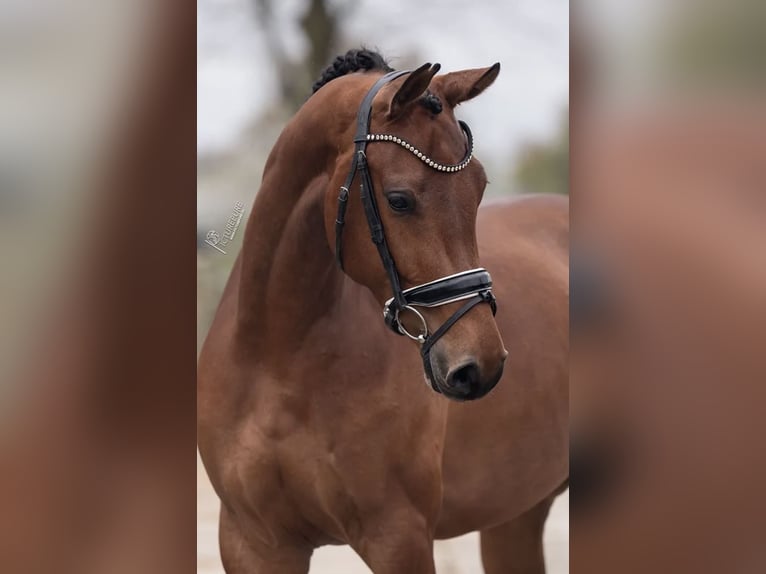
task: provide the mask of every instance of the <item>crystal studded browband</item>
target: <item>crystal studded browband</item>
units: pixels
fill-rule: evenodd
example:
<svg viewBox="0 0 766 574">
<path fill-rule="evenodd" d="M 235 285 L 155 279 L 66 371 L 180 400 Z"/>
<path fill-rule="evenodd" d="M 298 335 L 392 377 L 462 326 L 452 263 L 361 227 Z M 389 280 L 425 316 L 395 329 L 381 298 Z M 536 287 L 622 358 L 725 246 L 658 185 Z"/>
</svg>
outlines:
<svg viewBox="0 0 766 574">
<path fill-rule="evenodd" d="M 460 163 L 451 165 L 441 164 L 433 160 L 419 150 L 413 145 L 396 136 L 388 134 L 368 134 L 366 138 L 368 142 L 379 141 L 387 141 L 395 143 L 408 150 L 425 164 L 438 171 L 451 173 L 460 171 L 466 167 L 471 162 L 473 151 L 473 141 L 470 132 L 466 132 L 469 148 L 465 157 Z"/>
</svg>

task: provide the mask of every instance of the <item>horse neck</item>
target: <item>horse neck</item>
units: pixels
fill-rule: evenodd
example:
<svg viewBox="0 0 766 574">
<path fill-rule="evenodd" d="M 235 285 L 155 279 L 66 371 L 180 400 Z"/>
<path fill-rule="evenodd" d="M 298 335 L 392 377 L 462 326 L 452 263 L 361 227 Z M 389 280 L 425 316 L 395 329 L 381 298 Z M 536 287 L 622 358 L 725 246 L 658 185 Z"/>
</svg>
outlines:
<svg viewBox="0 0 766 574">
<path fill-rule="evenodd" d="M 270 352 L 268 342 L 284 342 L 283 348 L 293 349 L 338 298 L 343 276 L 337 268 L 326 238 L 323 209 L 324 195 L 329 180 L 325 172 L 335 148 L 314 138 L 300 136 L 306 133 L 323 133 L 320 126 L 310 126 L 300 112 L 282 133 L 270 155 L 244 236 L 238 298 L 238 335 L 248 343 L 250 351 L 260 349 Z"/>
</svg>

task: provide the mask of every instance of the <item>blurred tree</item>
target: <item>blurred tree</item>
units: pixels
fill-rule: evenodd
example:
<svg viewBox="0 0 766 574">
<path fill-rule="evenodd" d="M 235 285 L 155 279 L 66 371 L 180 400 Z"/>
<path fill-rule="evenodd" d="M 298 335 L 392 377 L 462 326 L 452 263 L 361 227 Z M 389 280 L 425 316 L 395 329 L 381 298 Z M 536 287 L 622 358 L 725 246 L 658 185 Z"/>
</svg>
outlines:
<svg viewBox="0 0 766 574">
<path fill-rule="evenodd" d="M 340 3 L 327 0 L 304 0 L 305 7 L 299 19 L 299 23 L 308 45 L 308 51 L 302 59 L 289 56 L 283 42 L 282 29 L 278 26 L 274 11 L 278 8 L 276 0 L 254 0 L 256 20 L 263 31 L 265 39 L 277 76 L 282 100 L 293 110 L 297 109 L 309 95 L 311 85 L 322 69 L 329 64 L 332 56 L 338 49 L 342 16 L 347 15 L 355 3 L 350 0 Z"/>
<path fill-rule="evenodd" d="M 525 193 L 551 193 L 568 194 L 569 188 L 569 115 L 567 111 L 564 115 L 559 134 L 553 142 L 546 144 L 535 143 L 526 146 L 522 151 L 514 173 L 514 187 Z"/>
<path fill-rule="evenodd" d="M 300 21 L 302 28 L 309 42 L 310 49 L 307 58 L 306 65 L 310 82 L 314 80 L 321 70 L 329 63 L 337 44 L 338 28 L 338 18 L 337 11 L 332 11 L 328 8 L 326 0 L 308 0 L 309 4 Z"/>
</svg>

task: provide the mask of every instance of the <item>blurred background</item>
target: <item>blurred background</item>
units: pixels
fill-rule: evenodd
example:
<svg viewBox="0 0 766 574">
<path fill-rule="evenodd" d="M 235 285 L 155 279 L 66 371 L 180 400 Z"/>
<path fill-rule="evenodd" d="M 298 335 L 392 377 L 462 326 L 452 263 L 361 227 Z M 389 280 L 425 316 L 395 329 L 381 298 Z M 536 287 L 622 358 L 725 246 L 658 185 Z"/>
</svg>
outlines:
<svg viewBox="0 0 766 574">
<path fill-rule="evenodd" d="M 571 511 L 571 570 L 577 574 L 766 573 L 763 541 L 766 530 L 766 451 L 761 443 L 766 429 L 763 407 L 766 402 L 766 296 L 766 2 L 751 0 L 642 0 L 638 1 L 583 0 L 572 3 L 571 246 L 570 465 L 574 495 Z"/>
<path fill-rule="evenodd" d="M 63 574 L 173 573 L 193 571 L 195 560 L 195 292 L 195 13 L 189 2 L 140 0 L 6 0 L 0 3 L 0 509 L 0 572 L 17 574 L 56 572 Z"/>
<path fill-rule="evenodd" d="M 486 197 L 525 192 L 568 193 L 569 153 L 569 3 L 564 0 L 487 0 L 469 3 L 459 0 L 409 2 L 401 0 L 383 2 L 342 0 L 198 0 L 197 27 L 197 186 L 198 348 L 203 340 L 239 247 L 239 234 L 223 255 L 204 242 L 210 230 L 221 233 L 237 202 L 245 204 L 245 221 L 259 185 L 265 160 L 283 126 L 311 92 L 310 86 L 335 56 L 362 45 L 379 50 L 397 70 L 416 67 L 425 62 L 440 62 L 444 71 L 487 66 L 499 60 L 503 68 L 497 81 L 479 100 L 462 105 L 457 115 L 470 124 L 476 139 L 476 153 L 486 168 L 490 182 Z M 222 573 L 217 545 L 217 501 L 200 466 L 198 470 L 198 572 L 205 574 Z M 472 573 L 481 571 L 477 535 L 437 544 L 439 573 Z M 568 572 L 568 493 L 555 506 L 545 538 L 551 574 Z M 325 548 L 314 555 L 312 573 L 367 573 L 363 563 L 346 548 Z"/>
</svg>

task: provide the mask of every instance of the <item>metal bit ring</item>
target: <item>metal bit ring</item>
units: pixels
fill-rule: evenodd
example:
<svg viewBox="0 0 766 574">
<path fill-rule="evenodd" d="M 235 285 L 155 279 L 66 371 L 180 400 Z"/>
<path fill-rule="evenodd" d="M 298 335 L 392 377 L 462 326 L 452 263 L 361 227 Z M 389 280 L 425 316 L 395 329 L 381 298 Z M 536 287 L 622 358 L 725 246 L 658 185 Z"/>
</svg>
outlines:
<svg viewBox="0 0 766 574">
<path fill-rule="evenodd" d="M 398 331 L 411 339 L 418 342 L 422 345 L 428 336 L 428 327 L 425 319 L 421 313 L 415 308 L 409 305 L 405 305 L 400 309 L 396 309 L 396 319 Z M 407 310 L 415 314 L 420 319 L 423 329 L 422 335 L 414 335 L 407 331 L 399 318 L 400 313 L 404 310 Z"/>
</svg>

